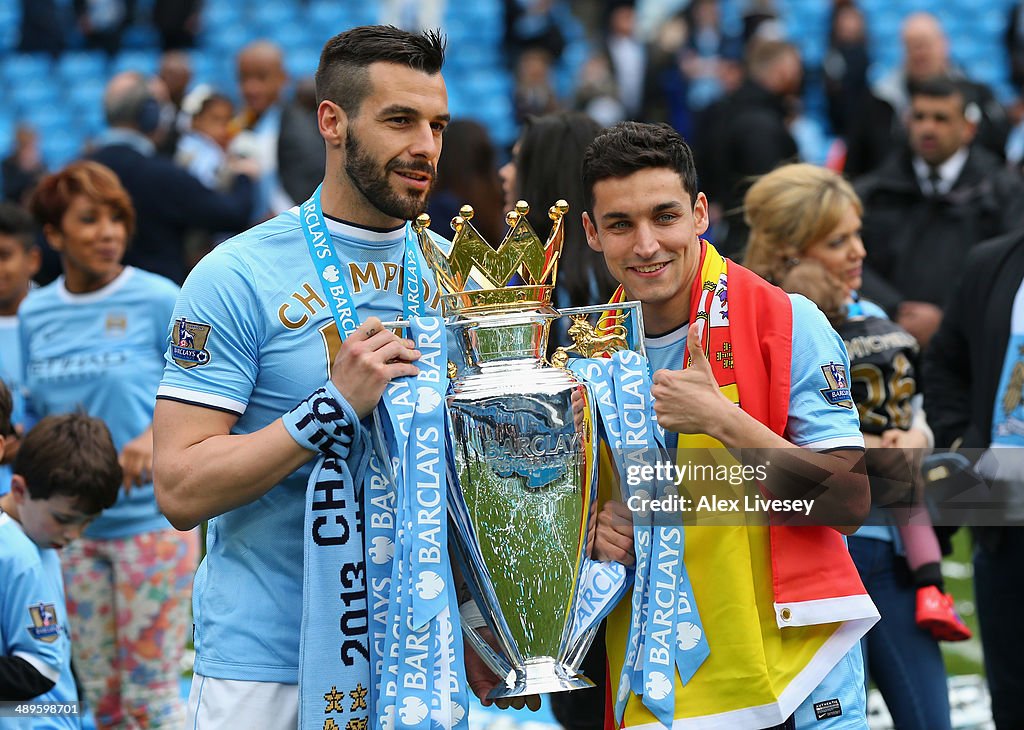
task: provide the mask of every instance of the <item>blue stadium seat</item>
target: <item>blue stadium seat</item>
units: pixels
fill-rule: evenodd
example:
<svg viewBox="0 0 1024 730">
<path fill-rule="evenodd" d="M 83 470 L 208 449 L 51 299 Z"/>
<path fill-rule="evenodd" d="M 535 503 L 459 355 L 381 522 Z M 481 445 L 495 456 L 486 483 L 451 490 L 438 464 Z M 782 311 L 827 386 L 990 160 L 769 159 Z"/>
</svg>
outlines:
<svg viewBox="0 0 1024 730">
<path fill-rule="evenodd" d="M 17 45 L 20 39 L 20 13 L 16 4 L 12 2 L 0 3 L 0 51 L 4 51 L 8 49 L 14 49 Z"/>
<path fill-rule="evenodd" d="M 57 107 L 57 105 L 46 105 L 27 109 L 17 117 L 18 121 L 27 123 L 36 129 L 42 138 L 49 135 L 59 135 L 64 133 L 68 124 L 68 113 L 66 109 Z"/>
<path fill-rule="evenodd" d="M 2 65 L 3 78 L 8 84 L 21 83 L 39 83 L 48 79 L 52 68 L 50 56 L 43 54 L 25 54 L 15 53 L 7 56 Z"/>
<path fill-rule="evenodd" d="M 218 2 L 213 0 L 207 0 L 204 4 L 201 17 L 201 23 L 203 31 L 209 33 L 216 33 L 224 28 L 237 25 L 242 19 L 241 4 L 230 0 L 222 0 Z"/>
<path fill-rule="evenodd" d="M 259 3 L 250 10 L 249 23 L 262 35 L 273 37 L 279 28 L 299 22 L 294 4 L 278 2 Z"/>
<path fill-rule="evenodd" d="M 56 106 L 59 101 L 56 85 L 36 80 L 35 82 L 28 82 L 10 85 L 7 98 L 9 104 L 18 114 L 26 114 L 31 113 L 37 108 Z"/>
<path fill-rule="evenodd" d="M 149 50 L 123 50 L 112 60 L 110 70 L 111 75 L 125 71 L 136 71 L 148 75 L 156 73 L 159 66 L 159 52 L 154 48 Z"/>
<path fill-rule="evenodd" d="M 235 24 L 223 28 L 218 32 L 205 37 L 205 48 L 221 57 L 232 56 L 245 45 L 259 36 L 254 30 L 244 24 Z"/>
<path fill-rule="evenodd" d="M 80 79 L 76 83 L 66 86 L 64 90 L 69 103 L 80 109 L 90 105 L 101 106 L 103 93 L 106 82 L 103 77 L 89 77 Z"/>
<path fill-rule="evenodd" d="M 308 28 L 303 24 L 297 21 L 286 21 L 278 25 L 269 27 L 265 35 L 277 43 L 283 49 L 287 62 L 287 56 L 310 45 L 310 33 Z"/>
<path fill-rule="evenodd" d="M 0 154 L 6 154 L 10 147 L 12 142 L 16 123 L 14 118 L 11 114 L 9 109 L 0 109 Z"/>
<path fill-rule="evenodd" d="M 981 32 L 995 36 L 1001 36 L 1006 32 L 1009 15 L 1009 11 L 998 7 L 990 7 L 989 9 L 980 11 L 975 14 L 975 22 Z"/>
<path fill-rule="evenodd" d="M 105 79 L 107 75 L 108 58 L 104 53 L 96 51 L 68 51 L 61 56 L 57 63 L 57 71 L 59 76 L 65 83 L 72 82 L 76 83 L 82 79 L 90 79 L 94 78 Z"/>
<path fill-rule="evenodd" d="M 44 160 L 51 170 L 55 170 L 80 157 L 82 152 L 83 138 L 53 131 L 41 135 L 41 149 Z"/>
<path fill-rule="evenodd" d="M 352 25 L 347 8 L 344 3 L 338 3 L 331 0 L 310 0 L 305 16 L 308 23 L 314 28 L 333 29 L 332 35 Z"/>
<path fill-rule="evenodd" d="M 306 48 L 301 49 L 291 50 L 284 55 L 285 66 L 290 78 L 294 80 L 307 77 L 312 77 L 316 70 L 319 62 L 319 51 Z"/>
<path fill-rule="evenodd" d="M 129 26 L 125 31 L 122 37 L 122 49 L 150 49 L 159 48 L 160 42 L 160 38 L 158 33 L 155 28 L 147 23 L 136 23 Z"/>
</svg>

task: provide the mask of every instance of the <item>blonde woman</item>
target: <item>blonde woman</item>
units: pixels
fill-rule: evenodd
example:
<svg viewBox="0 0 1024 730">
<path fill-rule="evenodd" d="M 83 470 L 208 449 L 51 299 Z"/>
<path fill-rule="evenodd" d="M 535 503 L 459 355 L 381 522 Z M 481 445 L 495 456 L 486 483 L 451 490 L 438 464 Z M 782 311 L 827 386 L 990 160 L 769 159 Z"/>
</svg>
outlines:
<svg viewBox="0 0 1024 730">
<path fill-rule="evenodd" d="M 923 449 L 932 446 L 932 437 L 921 410 L 913 372 L 918 348 L 914 338 L 890 321 L 876 304 L 859 300 L 865 250 L 860 237 L 862 205 L 850 184 L 834 172 L 808 164 L 787 164 L 758 179 L 745 194 L 744 214 L 751 231 L 744 265 L 785 289 L 808 295 L 827 314 L 846 343 L 851 362 L 850 384 L 859 412 L 866 446 Z M 945 671 L 937 640 L 963 640 L 971 636 L 942 588 L 939 545 L 930 524 L 921 524 L 915 509 L 915 524 L 894 529 L 875 521 L 849 538 L 849 548 L 862 578 L 883 619 L 865 638 L 865 657 L 872 677 L 882 692 L 897 727 L 933 730 L 950 727 Z"/>
</svg>

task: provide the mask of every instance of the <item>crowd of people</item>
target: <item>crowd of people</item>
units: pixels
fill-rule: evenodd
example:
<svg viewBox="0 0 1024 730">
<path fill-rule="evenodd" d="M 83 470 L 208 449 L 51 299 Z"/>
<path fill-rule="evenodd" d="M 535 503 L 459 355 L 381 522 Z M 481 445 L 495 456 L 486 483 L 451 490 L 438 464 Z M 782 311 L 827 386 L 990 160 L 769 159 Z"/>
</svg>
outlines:
<svg viewBox="0 0 1024 730">
<path fill-rule="evenodd" d="M 289 101 L 282 50 L 268 40 L 251 43 L 237 57 L 241 109 L 223 89 L 191 88 L 174 49 L 154 78 L 129 70 L 109 79 L 102 102 L 108 129 L 80 161 L 46 172 L 26 130 L 3 170 L 6 201 L 0 208 L 0 404 L 0 701 L 85 702 L 100 728 L 296 728 L 309 710 L 310 624 L 300 598 L 310 581 L 307 482 L 344 526 L 342 583 L 359 595 L 365 620 L 368 585 L 360 502 L 379 472 L 369 422 L 396 380 L 419 373 L 420 348 L 380 323 L 440 311 L 435 280 L 415 266 L 410 223 L 425 211 L 445 222 L 470 203 L 475 227 L 496 245 L 516 200 L 530 200 L 533 228 L 547 231 L 546 205 L 561 197 L 569 202 L 556 305 L 642 302 L 652 412 L 672 449 L 725 448 L 751 461 L 771 454 L 765 488 L 780 499 L 814 496 L 813 525 L 690 527 L 679 534 L 703 655 L 663 691 L 638 681 L 634 605 L 626 598 L 610 615 L 585 665 L 602 689 L 551 696 L 557 717 L 568 729 L 651 724 L 732 728 L 865 728 L 866 674 L 879 686 L 897 728 L 950 728 L 941 642 L 971 638 L 943 584 L 940 562 L 950 534 L 921 510 L 921 457 L 934 447 L 991 450 L 1024 445 L 1024 187 L 1008 110 L 953 63 L 946 35 L 935 16 L 916 12 L 902 21 L 906 63 L 874 86 L 867 84 L 863 16 L 852 0 L 835 0 L 827 88 L 836 145 L 826 167 L 800 161 L 800 51 L 779 36 L 769 4 L 755 4 L 740 39 L 722 33 L 715 0 L 694 0 L 655 26 L 649 46 L 638 40 L 644 15 L 627 2 L 589 19 L 606 33 L 573 101 L 554 92 L 551 69 L 564 45 L 556 24 L 561 3 L 509 0 L 508 46 L 521 132 L 510 150 L 496 150 L 484 126 L 449 115 L 441 33 L 382 26 L 351 28 L 327 41 L 314 80 L 298 83 Z M 986 458 L 968 467 L 1001 484 L 1008 503 L 1003 525 L 972 526 L 978 620 L 997 729 L 1023 727 L 1021 650 L 1010 594 L 1023 584 L 1024 472 Z M 371 628 L 343 615 L 343 717 L 353 730 L 370 725 L 383 662 Z M 631 565 L 647 560 L 622 484 L 604 472 L 589 549 L 594 558 Z M 501 681 L 467 646 L 464 681 L 482 700 Z M 178 672 L 191 624 L 196 656 L 188 706 L 179 697 Z M 892 484 L 906 484 L 911 505 L 893 508 Z M 78 727 L 76 718 L 54 717 L 28 727 Z"/>
</svg>

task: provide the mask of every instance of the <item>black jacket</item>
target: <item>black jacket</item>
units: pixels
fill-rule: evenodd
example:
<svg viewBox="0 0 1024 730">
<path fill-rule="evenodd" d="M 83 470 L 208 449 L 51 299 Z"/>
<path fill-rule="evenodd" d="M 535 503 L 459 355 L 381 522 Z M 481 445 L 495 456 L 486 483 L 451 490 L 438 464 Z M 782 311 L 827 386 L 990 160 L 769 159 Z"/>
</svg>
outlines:
<svg viewBox="0 0 1024 730">
<path fill-rule="evenodd" d="M 959 284 L 955 287 L 944 312 L 942 324 L 924 353 L 924 407 L 938 447 L 947 447 L 962 436 L 964 448 L 988 448 L 991 439 L 992 415 L 1009 340 L 1011 311 L 1016 294 L 1024 278 L 1024 228 L 976 246 L 967 257 Z"/>
<path fill-rule="evenodd" d="M 131 197 L 136 213 L 136 233 L 125 257 L 125 263 L 162 275 L 180 284 L 185 279 L 184 241 L 186 232 L 193 230 L 239 232 L 248 227 L 254 200 L 253 184 L 250 178 L 238 175 L 228 193 L 209 190 L 187 172 L 167 159 L 156 155 L 147 156 L 128 144 L 112 144 L 98 149 L 89 157 L 111 168 L 118 176 Z"/>
<path fill-rule="evenodd" d="M 711 201 L 720 203 L 728 215 L 729 233 L 726 242 L 715 242 L 724 255 L 735 255 L 745 246 L 747 234 L 740 208 L 751 177 L 769 172 L 781 163 L 796 160 L 798 153 L 797 146 L 786 125 L 787 108 L 784 100 L 749 79 L 730 96 L 708 109 L 701 122 L 701 129 L 698 135 L 697 166 L 702 176 L 700 187 L 709 195 Z"/>
<path fill-rule="evenodd" d="M 1014 173 L 1007 171 L 999 160 L 982 149 L 971 148 L 961 174 L 947 194 L 936 196 L 925 195 L 913 170 L 909 148 L 894 156 L 877 171 L 856 181 L 855 187 L 864 205 L 863 238 L 867 253 L 865 285 L 862 293 L 890 311 L 902 300 L 921 301 L 943 306 L 953 285 L 958 281 L 968 250 L 981 241 L 998 236 L 1014 228 L 1023 218 L 1024 184 Z"/>
</svg>

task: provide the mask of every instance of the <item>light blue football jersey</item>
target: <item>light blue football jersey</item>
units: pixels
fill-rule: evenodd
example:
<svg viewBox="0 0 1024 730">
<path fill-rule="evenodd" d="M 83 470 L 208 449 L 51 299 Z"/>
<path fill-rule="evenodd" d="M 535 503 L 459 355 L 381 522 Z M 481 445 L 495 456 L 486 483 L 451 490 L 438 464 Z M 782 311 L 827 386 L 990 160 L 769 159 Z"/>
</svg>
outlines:
<svg viewBox="0 0 1024 730">
<path fill-rule="evenodd" d="M 19 317 L 25 380 L 33 412 L 40 417 L 70 412 L 79 408 L 106 423 L 118 452 L 151 424 L 157 389 L 162 371 L 167 327 L 179 288 L 166 278 L 128 266 L 114 281 L 97 291 L 84 294 L 68 293 L 62 276 L 46 287 L 33 291 L 20 306 Z M 115 505 L 101 514 L 86 530 L 85 535 L 98 539 L 121 538 L 170 527 L 156 506 L 152 483 L 132 488 L 128 495 L 122 490 Z"/>
<path fill-rule="evenodd" d="M 20 424 L 27 430 L 31 424 L 27 420 L 24 388 L 22 383 L 23 373 L 21 346 L 18 329 L 18 320 L 16 316 L 0 316 L 0 378 L 11 392 L 13 404 L 11 419 L 12 424 Z M 2 465 L 0 469 L 0 496 L 10 490 L 11 465 Z"/>
<path fill-rule="evenodd" d="M 826 380 L 825 370 L 831 364 L 841 365 L 844 379 L 849 370 L 849 359 L 844 343 L 817 307 L 802 295 L 789 294 L 793 309 L 793 324 L 789 416 L 784 437 L 795 445 L 821 450 L 845 447 L 863 447 L 863 438 L 859 429 L 859 418 L 856 408 L 831 403 L 826 394 L 832 387 Z M 645 338 L 645 345 L 652 372 L 659 369 L 680 369 L 684 360 L 688 327 L 684 326 L 663 336 Z M 673 448 L 675 434 L 666 434 Z"/>
<path fill-rule="evenodd" d="M 273 422 L 325 382 L 341 340 L 299 223 L 296 207 L 222 244 L 200 262 L 184 283 L 171 326 L 172 343 L 158 396 L 238 414 L 232 433 L 251 433 Z M 209 520 L 207 555 L 196 574 L 193 603 L 197 673 L 214 678 L 297 683 L 302 590 L 304 496 L 312 461 L 257 500 Z M 405 230 L 374 231 L 329 219 L 327 223 L 361 321 L 375 315 L 384 321 L 395 320 L 402 312 L 401 278 Z M 436 312 L 437 296 L 432 277 L 423 269 L 423 300 Z M 189 358 L 175 357 L 184 351 L 195 353 Z"/>
<path fill-rule="evenodd" d="M 60 563 L 56 550 L 41 549 L 26 536 L 20 525 L 7 514 L 0 511 L 0 654 L 22 658 L 56 684 L 50 691 L 33 699 L 37 703 L 69 703 L 78 701 L 76 688 L 71 672 L 71 644 Z M 67 715 L 42 718 L 0 718 L 0 727 L 12 730 L 72 730 L 80 727 L 80 716 Z"/>
<path fill-rule="evenodd" d="M 801 704 L 794 713 L 795 726 L 797 730 L 867 730 L 866 686 L 861 642 L 857 642 L 840 660 L 822 681 Z"/>
</svg>

